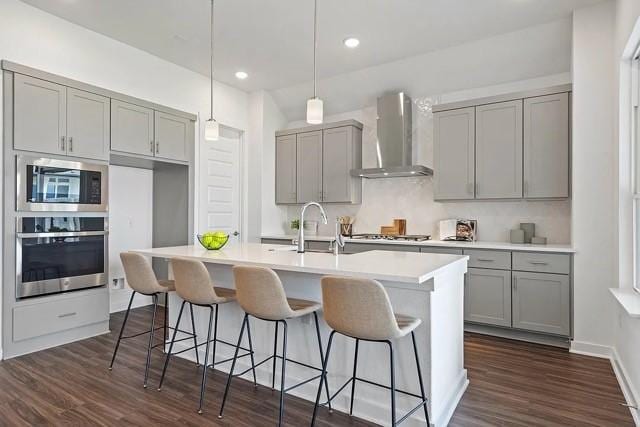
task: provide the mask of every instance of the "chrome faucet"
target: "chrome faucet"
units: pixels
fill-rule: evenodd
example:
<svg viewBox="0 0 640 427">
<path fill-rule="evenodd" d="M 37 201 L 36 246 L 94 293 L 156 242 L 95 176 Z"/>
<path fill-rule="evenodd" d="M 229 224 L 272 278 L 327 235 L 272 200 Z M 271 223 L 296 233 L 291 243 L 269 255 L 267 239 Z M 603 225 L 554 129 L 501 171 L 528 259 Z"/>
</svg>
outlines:
<svg viewBox="0 0 640 427">
<path fill-rule="evenodd" d="M 323 208 L 319 203 L 315 202 L 309 202 L 303 206 L 300 216 L 299 224 L 297 253 L 305 253 L 304 228 L 304 221 L 306 209 L 310 206 L 316 206 L 320 211 L 324 224 L 327 224 L 327 219 L 326 214 Z"/>
<path fill-rule="evenodd" d="M 339 255 L 340 248 L 344 248 L 345 244 L 344 238 L 341 232 L 341 225 L 339 221 L 339 219 L 337 219 L 335 225 L 335 234 L 334 239 L 336 239 L 332 242 L 332 247 L 330 244 L 330 248 L 335 256 Z"/>
</svg>

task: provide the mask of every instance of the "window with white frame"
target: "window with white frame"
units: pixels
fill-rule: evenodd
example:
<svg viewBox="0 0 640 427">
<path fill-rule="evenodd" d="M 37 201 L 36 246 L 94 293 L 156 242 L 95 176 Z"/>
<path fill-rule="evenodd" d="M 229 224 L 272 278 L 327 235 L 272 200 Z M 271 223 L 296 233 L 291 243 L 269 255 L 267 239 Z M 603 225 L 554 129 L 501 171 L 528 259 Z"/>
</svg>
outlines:
<svg viewBox="0 0 640 427">
<path fill-rule="evenodd" d="M 632 64 L 632 79 L 631 90 L 632 110 L 631 129 L 633 161 L 633 183 L 633 195 L 634 199 L 633 203 L 634 229 L 634 288 L 640 293 L 640 48 L 634 56 Z"/>
</svg>

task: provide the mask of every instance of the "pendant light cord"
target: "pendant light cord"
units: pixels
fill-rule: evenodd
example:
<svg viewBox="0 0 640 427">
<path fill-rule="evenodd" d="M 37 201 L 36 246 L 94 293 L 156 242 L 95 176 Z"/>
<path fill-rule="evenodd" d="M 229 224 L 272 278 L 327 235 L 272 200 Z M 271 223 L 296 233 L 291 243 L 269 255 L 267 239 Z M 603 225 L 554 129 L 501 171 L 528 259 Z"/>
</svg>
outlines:
<svg viewBox="0 0 640 427">
<path fill-rule="evenodd" d="M 210 61 L 211 59 L 210 68 L 210 89 L 211 93 L 210 114 L 210 120 L 214 121 L 213 120 L 213 100 L 214 96 L 213 91 L 214 91 L 213 87 L 214 81 L 214 55 L 213 57 L 214 51 L 214 0 L 211 0 L 211 9 L 210 32 L 210 39 L 211 37 L 210 44 L 211 42 L 210 51 Z"/>
<path fill-rule="evenodd" d="M 314 93 L 314 99 L 317 98 L 317 71 L 316 60 L 317 52 L 316 54 L 317 48 L 317 34 L 318 30 L 317 17 L 317 0 L 314 0 L 314 35 L 313 39 L 314 43 L 313 54 L 314 81 L 314 85 L 313 89 Z"/>
</svg>

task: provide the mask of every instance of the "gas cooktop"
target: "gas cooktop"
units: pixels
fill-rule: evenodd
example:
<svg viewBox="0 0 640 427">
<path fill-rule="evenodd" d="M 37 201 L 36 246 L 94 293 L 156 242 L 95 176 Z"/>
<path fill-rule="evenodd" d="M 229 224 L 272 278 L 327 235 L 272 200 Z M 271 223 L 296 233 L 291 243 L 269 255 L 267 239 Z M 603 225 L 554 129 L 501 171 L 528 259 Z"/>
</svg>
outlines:
<svg viewBox="0 0 640 427">
<path fill-rule="evenodd" d="M 393 235 L 373 234 L 366 233 L 362 234 L 355 234 L 350 237 L 354 239 L 373 240 L 382 240 L 415 241 L 424 241 L 432 239 L 430 235 Z"/>
</svg>

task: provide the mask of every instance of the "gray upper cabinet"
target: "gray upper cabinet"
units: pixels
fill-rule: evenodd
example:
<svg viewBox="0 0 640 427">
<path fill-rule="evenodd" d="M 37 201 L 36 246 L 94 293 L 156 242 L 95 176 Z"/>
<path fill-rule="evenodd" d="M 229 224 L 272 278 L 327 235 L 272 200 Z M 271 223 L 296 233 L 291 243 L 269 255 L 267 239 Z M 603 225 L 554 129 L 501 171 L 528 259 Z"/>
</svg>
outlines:
<svg viewBox="0 0 640 427">
<path fill-rule="evenodd" d="M 19 74 L 15 74 L 14 83 L 14 149 L 55 154 L 66 154 L 66 87 L 61 85 Z"/>
<path fill-rule="evenodd" d="M 569 197 L 569 190 L 570 170 L 569 166 L 570 144 L 569 127 L 570 123 L 569 110 L 569 93 L 563 93 L 524 99 L 524 198 L 564 198 Z"/>
<path fill-rule="evenodd" d="M 323 130 L 322 159 L 322 202 L 333 202 L 352 203 L 361 200 L 361 190 L 360 180 L 351 178 L 350 170 L 361 167 L 361 145 L 357 142 L 361 140 L 361 130 L 353 126 L 345 126 Z"/>
<path fill-rule="evenodd" d="M 297 203 L 305 203 L 311 201 L 322 201 L 322 130 L 317 131 L 307 132 L 297 134 Z"/>
<path fill-rule="evenodd" d="M 471 107 L 434 113 L 434 196 L 436 200 L 451 200 L 474 199 L 475 167 L 475 108 Z"/>
<path fill-rule="evenodd" d="M 153 156 L 155 151 L 154 136 L 154 110 L 118 100 L 112 98 L 111 103 L 111 150 L 148 156 Z"/>
<path fill-rule="evenodd" d="M 297 169 L 296 165 L 297 161 L 296 149 L 297 143 L 295 134 L 276 137 L 276 158 L 275 177 L 276 181 L 275 200 L 277 204 L 293 204 L 297 203 L 296 185 L 297 177 L 296 173 Z"/>
<path fill-rule="evenodd" d="M 513 324 L 514 328 L 566 336 L 570 334 L 570 279 L 568 275 L 541 273 L 517 272 L 513 271 L 513 296 L 512 300 Z"/>
<path fill-rule="evenodd" d="M 96 159 L 108 160 L 109 156 L 110 124 L 110 98 L 71 88 L 67 88 L 67 154 L 73 156 Z"/>
<path fill-rule="evenodd" d="M 170 114 L 158 111 L 154 111 L 155 121 L 155 156 L 163 158 L 184 161 L 188 160 L 188 148 L 190 120 Z"/>
<path fill-rule="evenodd" d="M 469 268 L 465 280 L 465 292 L 464 317 L 466 321 L 498 326 L 511 327 L 511 272 L 503 270 Z"/>
<path fill-rule="evenodd" d="M 475 152 L 476 182 L 475 196 L 479 199 L 491 199 L 522 198 L 522 158 L 523 154 L 522 139 L 522 100 L 515 100 L 506 102 L 484 105 L 476 107 L 476 148 Z"/>
</svg>

